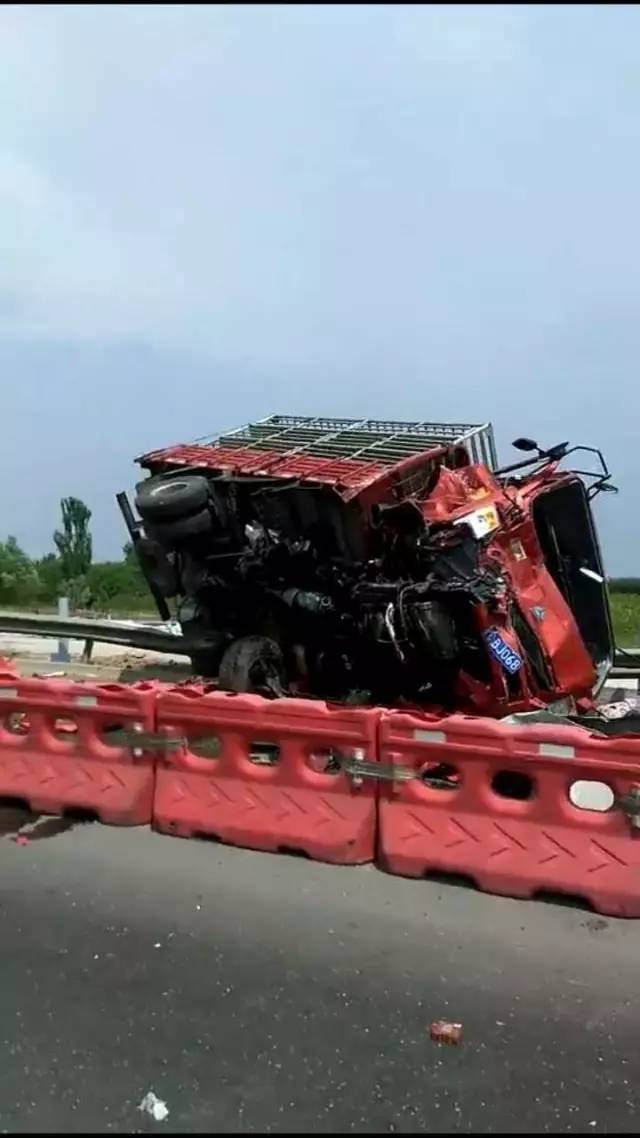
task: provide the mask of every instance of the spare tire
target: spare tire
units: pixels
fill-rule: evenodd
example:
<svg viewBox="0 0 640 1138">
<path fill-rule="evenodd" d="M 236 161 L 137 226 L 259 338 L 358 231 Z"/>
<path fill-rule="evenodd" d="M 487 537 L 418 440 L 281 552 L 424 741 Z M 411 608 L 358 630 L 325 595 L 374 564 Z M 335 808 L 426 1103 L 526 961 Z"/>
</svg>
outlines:
<svg viewBox="0 0 640 1138">
<path fill-rule="evenodd" d="M 209 533 L 212 528 L 213 520 L 211 512 L 207 509 L 203 509 L 189 516 L 183 516 L 176 519 L 150 523 L 148 528 L 150 535 L 166 547 L 170 547 L 182 544 L 193 538 Z"/>
<path fill-rule="evenodd" d="M 208 500 L 208 480 L 200 475 L 177 475 L 171 478 L 153 477 L 138 485 L 135 504 L 143 520 L 156 521 L 170 520 L 187 517 L 203 509 Z"/>
</svg>

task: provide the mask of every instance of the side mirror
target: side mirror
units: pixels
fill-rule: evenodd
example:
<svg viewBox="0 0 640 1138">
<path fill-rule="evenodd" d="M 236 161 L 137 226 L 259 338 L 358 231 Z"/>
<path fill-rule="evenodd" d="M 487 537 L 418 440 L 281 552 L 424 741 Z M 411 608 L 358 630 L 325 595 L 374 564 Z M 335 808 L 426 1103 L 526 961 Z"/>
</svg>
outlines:
<svg viewBox="0 0 640 1138">
<path fill-rule="evenodd" d="M 512 445 L 515 449 L 526 452 L 538 451 L 539 449 L 538 444 L 532 439 L 524 437 L 520 437 L 513 441 Z"/>
</svg>

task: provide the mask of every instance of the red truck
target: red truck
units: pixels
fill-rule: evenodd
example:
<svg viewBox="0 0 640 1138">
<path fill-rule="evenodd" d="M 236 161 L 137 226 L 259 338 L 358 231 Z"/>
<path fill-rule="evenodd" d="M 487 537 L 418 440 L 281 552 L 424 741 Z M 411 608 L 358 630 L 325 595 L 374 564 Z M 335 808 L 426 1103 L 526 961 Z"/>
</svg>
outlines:
<svg viewBox="0 0 640 1138">
<path fill-rule="evenodd" d="M 613 660 L 614 646 L 605 576 L 590 504 L 595 493 L 615 489 L 600 451 L 563 443 L 545 450 L 524 437 L 513 445 L 527 457 L 499 470 L 491 426 L 274 416 L 214 439 L 155 451 L 137 460 L 151 474 L 135 488 L 140 521 L 131 527 L 142 566 L 156 597 L 172 600 L 184 634 L 207 641 L 193 656 L 194 670 L 230 690 L 460 711 L 497 717 L 544 707 L 571 710 L 588 703 L 603 683 Z M 580 451 L 595 457 L 595 472 L 566 468 L 566 460 Z"/>
</svg>

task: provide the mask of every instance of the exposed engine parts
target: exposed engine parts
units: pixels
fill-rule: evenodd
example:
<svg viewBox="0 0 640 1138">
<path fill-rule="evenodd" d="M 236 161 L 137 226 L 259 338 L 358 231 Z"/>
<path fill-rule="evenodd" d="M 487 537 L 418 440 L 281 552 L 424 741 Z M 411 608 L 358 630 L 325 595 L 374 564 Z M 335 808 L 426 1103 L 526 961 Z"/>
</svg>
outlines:
<svg viewBox="0 0 640 1138">
<path fill-rule="evenodd" d="M 393 700 L 405 695 L 419 699 L 432 691 L 437 701 L 452 707 L 456 700 L 455 683 L 461 666 L 482 678 L 484 654 L 472 634 L 472 605 L 481 598 L 487 604 L 497 599 L 503 586 L 498 567 L 481 569 L 475 541 L 463 527 L 414 525 L 410 533 L 398 534 L 394 515 L 382 515 L 374 532 L 374 557 L 352 562 L 337 552 L 327 556 L 327 535 L 312 525 L 307 536 L 293 538 L 265 525 L 256 515 L 243 522 L 244 541 L 233 548 L 233 535 L 219 527 L 225 506 L 212 493 L 209 505 L 202 510 L 200 495 L 188 490 L 184 506 L 194 503 L 198 512 L 166 520 L 163 493 L 175 513 L 183 484 L 151 480 L 136 502 L 146 526 L 145 552 L 164 546 L 165 556 L 148 567 L 156 584 L 189 599 L 177 610 L 182 623 L 210 629 L 216 643 L 207 669 L 235 690 L 247 690 L 264 685 L 283 689 L 305 684 L 314 695 L 341 698 L 347 689 L 368 693 L 371 699 Z M 145 518 L 148 500 L 152 500 L 154 518 Z M 200 519 L 207 512 L 208 525 Z"/>
</svg>

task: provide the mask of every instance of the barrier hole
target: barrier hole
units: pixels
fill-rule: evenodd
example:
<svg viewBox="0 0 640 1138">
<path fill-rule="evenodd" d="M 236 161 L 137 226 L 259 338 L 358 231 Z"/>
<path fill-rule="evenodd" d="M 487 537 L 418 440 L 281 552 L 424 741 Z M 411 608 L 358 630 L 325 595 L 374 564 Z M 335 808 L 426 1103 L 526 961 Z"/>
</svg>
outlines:
<svg viewBox="0 0 640 1138">
<path fill-rule="evenodd" d="M 127 727 L 121 723 L 107 723 L 102 725 L 99 730 L 102 743 L 107 747 L 124 748 L 131 745 L 131 739 Z"/>
<path fill-rule="evenodd" d="M 75 807 L 69 807 L 62 810 L 62 817 L 71 824 L 80 824 L 100 822 L 100 816 L 97 811 L 89 808 Z"/>
<path fill-rule="evenodd" d="M 521 772 L 506 770 L 497 772 L 492 781 L 491 787 L 494 792 L 501 797 L 518 800 L 528 800 L 534 795 L 534 783 L 531 777 Z"/>
<path fill-rule="evenodd" d="M 307 756 L 307 761 L 308 765 L 315 773 L 338 774 L 341 769 L 338 751 L 333 748 L 329 748 L 322 750 L 316 750 Z"/>
<path fill-rule="evenodd" d="M 424 879 L 434 883 L 477 891 L 477 883 L 471 876 L 459 873 L 437 870 L 427 870 L 423 875 Z"/>
<path fill-rule="evenodd" d="M 13 798 L 8 796 L 0 798 L 0 836 L 17 833 L 27 824 L 33 821 L 34 816 L 30 809 L 29 803 L 25 799 L 17 797 Z"/>
<path fill-rule="evenodd" d="M 422 770 L 420 776 L 422 782 L 431 789 L 442 790 L 455 790 L 459 789 L 461 782 L 460 773 L 456 767 L 447 763 L 432 763 L 425 766 Z"/>
<path fill-rule="evenodd" d="M 189 746 L 191 753 L 200 758 L 214 760 L 220 757 L 222 753 L 222 741 L 220 737 L 216 735 L 206 735 L 190 739 Z"/>
<path fill-rule="evenodd" d="M 78 823 L 75 819 L 68 817 L 65 813 L 60 816 L 41 817 L 37 819 L 31 828 L 26 832 L 30 842 L 47 839 L 72 830 Z"/>
<path fill-rule="evenodd" d="M 30 730 L 30 724 L 26 712 L 14 711 L 3 717 L 2 722 L 3 727 L 8 733 L 23 736 L 28 734 Z"/>
<path fill-rule="evenodd" d="M 19 810 L 31 813 L 29 802 L 24 797 L 0 796 L 0 810 Z"/>
<path fill-rule="evenodd" d="M 249 760 L 256 765 L 273 767 L 278 764 L 280 757 L 280 747 L 276 744 L 258 741 L 252 741 L 249 746 Z"/>
<path fill-rule="evenodd" d="M 308 852 L 302 848 L 285 845 L 278 845 L 277 852 L 279 854 L 310 860 L 310 856 Z"/>
<path fill-rule="evenodd" d="M 221 844 L 221 838 L 215 833 L 196 830 L 197 831 L 193 831 L 192 838 L 198 841 Z"/>
<path fill-rule="evenodd" d="M 71 744 L 75 744 L 78 730 L 78 726 L 76 721 L 70 718 L 64 717 L 56 717 L 53 723 L 53 733 L 55 737 Z"/>
<path fill-rule="evenodd" d="M 586 911 L 594 912 L 595 910 L 589 901 L 581 895 L 541 889 L 533 892 L 532 899 L 537 902 L 547 904 Z"/>
<path fill-rule="evenodd" d="M 585 780 L 578 780 L 569 787 L 569 798 L 571 802 L 577 809 L 600 812 L 606 812 L 614 806 L 615 796 L 612 788 L 607 784 L 599 781 Z"/>
</svg>

